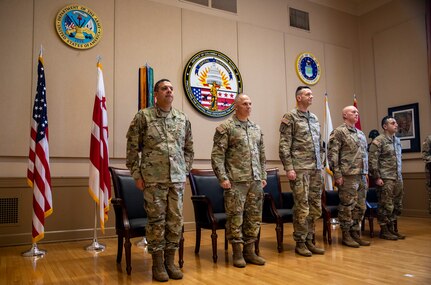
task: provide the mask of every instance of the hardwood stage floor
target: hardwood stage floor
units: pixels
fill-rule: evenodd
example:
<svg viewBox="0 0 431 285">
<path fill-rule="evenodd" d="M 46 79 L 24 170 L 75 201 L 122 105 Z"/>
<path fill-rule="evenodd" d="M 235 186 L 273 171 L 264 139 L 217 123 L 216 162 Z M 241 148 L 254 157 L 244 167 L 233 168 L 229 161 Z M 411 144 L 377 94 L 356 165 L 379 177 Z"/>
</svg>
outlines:
<svg viewBox="0 0 431 285">
<path fill-rule="evenodd" d="M 332 229 L 333 241 L 331 246 L 322 241 L 322 220 L 317 221 L 317 244 L 325 247 L 327 253 L 323 256 L 303 257 L 294 254 L 294 243 L 292 239 L 292 224 L 285 225 L 284 252 L 279 254 L 276 249 L 275 224 L 262 225 L 260 253 L 267 261 L 265 266 L 248 265 L 243 269 L 232 267 L 231 248 L 225 253 L 223 231 L 218 231 L 218 263 L 214 264 L 212 258 L 210 231 L 203 230 L 200 255 L 194 255 L 195 231 L 185 232 L 184 269 L 184 278 L 180 280 L 171 280 L 163 284 L 185 284 L 189 285 L 206 284 L 250 284 L 362 284 L 431 284 L 431 218 L 419 218 L 401 217 L 399 221 L 399 231 L 408 236 L 405 240 L 395 241 L 388 241 L 373 237 L 371 246 L 357 249 L 345 247 L 340 244 L 341 233 L 338 228 Z M 125 271 L 125 256 L 120 267 L 116 266 L 117 238 L 99 238 L 99 242 L 106 244 L 106 250 L 98 254 L 85 251 L 84 248 L 90 241 L 38 244 L 40 248 L 48 251 L 44 257 L 39 259 L 22 257 L 21 252 L 28 250 L 29 246 L 0 247 L 0 284 L 137 284 L 160 283 L 152 280 L 151 271 L 151 257 L 143 247 L 132 246 L 132 273 L 129 277 Z M 364 231 L 364 238 L 370 240 L 368 231 Z M 134 243 L 140 239 L 134 239 Z"/>
</svg>

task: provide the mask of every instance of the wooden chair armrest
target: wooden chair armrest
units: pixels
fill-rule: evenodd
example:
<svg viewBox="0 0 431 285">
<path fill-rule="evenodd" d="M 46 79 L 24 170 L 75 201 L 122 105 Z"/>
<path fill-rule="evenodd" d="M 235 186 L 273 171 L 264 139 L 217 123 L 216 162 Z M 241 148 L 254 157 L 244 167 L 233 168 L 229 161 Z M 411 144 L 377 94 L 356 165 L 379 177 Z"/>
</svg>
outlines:
<svg viewBox="0 0 431 285">
<path fill-rule="evenodd" d="M 204 195 L 194 195 L 190 197 L 193 203 L 195 212 L 195 218 L 199 217 L 201 213 L 202 214 L 206 214 L 211 223 L 215 223 L 216 221 L 215 217 L 214 216 L 213 209 L 210 200 Z"/>
<path fill-rule="evenodd" d="M 271 215 L 277 218 L 280 218 L 276 207 L 275 202 L 272 195 L 269 193 L 264 193 L 264 208 L 265 206 L 269 208 Z"/>
<path fill-rule="evenodd" d="M 111 203 L 114 207 L 115 214 L 116 218 L 116 226 L 121 229 L 123 228 L 127 230 L 130 229 L 130 223 L 123 200 L 120 198 L 111 198 Z"/>
</svg>

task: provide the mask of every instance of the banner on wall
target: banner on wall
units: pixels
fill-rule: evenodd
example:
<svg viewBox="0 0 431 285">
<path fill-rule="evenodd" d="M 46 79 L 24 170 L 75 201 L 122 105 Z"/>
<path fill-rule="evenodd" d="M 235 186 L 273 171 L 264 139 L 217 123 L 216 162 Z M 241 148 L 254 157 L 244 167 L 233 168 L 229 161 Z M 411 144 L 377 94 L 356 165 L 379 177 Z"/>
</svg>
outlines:
<svg viewBox="0 0 431 285">
<path fill-rule="evenodd" d="M 138 110 L 154 106 L 155 102 L 153 86 L 154 86 L 154 73 L 153 68 L 146 64 L 145 66 L 139 68 L 138 76 L 139 80 L 138 93 Z"/>
</svg>

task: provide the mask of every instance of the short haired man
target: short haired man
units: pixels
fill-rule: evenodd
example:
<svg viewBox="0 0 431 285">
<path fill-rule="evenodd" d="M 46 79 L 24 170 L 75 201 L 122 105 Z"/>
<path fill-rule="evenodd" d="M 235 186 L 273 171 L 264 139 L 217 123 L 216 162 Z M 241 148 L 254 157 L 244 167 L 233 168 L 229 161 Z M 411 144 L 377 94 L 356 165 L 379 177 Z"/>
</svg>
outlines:
<svg viewBox="0 0 431 285">
<path fill-rule="evenodd" d="M 384 133 L 375 138 L 371 144 L 369 154 L 369 168 L 371 176 L 377 186 L 378 208 L 378 212 L 377 216 L 380 227 L 381 227 L 380 238 L 390 240 L 404 239 L 406 237 L 396 231 L 394 225 L 397 220 L 397 216 L 401 215 L 403 191 L 402 168 L 402 149 L 400 139 L 394 135 L 398 132 L 398 125 L 396 120 L 390 116 L 385 116 L 381 122 Z"/>
<path fill-rule="evenodd" d="M 425 163 L 425 168 L 427 180 L 427 184 L 429 197 L 429 212 L 431 215 L 431 135 L 429 135 L 424 141 L 422 145 L 422 156 L 423 160 Z"/>
<path fill-rule="evenodd" d="M 181 237 L 183 221 L 183 197 L 187 173 L 191 169 L 194 155 L 193 148 L 193 142 L 190 122 L 184 113 L 172 107 L 174 92 L 171 82 L 166 79 L 161 79 L 154 85 L 154 93 L 157 101 L 154 107 L 139 110 L 132 121 L 127 134 L 127 151 L 126 164 L 135 180 L 136 186 L 144 193 L 145 207 L 148 217 L 148 223 L 146 230 L 149 252 L 152 256 L 153 261 L 152 272 L 155 280 L 164 282 L 173 279 L 181 279 L 183 275 L 180 269 L 175 266 L 174 258 Z"/>
<path fill-rule="evenodd" d="M 256 255 L 253 248 L 258 236 L 262 219 L 263 189 L 266 185 L 267 174 L 265 169 L 266 161 L 263 134 L 259 126 L 249 120 L 252 103 L 248 95 L 240 94 L 235 97 L 235 115 L 217 127 L 214 135 L 211 159 L 212 167 L 224 191 L 224 201 L 227 217 L 226 230 L 227 238 L 232 245 L 233 251 L 233 266 L 243 268 L 248 263 L 259 265 L 265 265 L 265 260 L 261 257 Z M 243 243 L 243 251 L 240 249 Z"/>
<path fill-rule="evenodd" d="M 293 224 L 294 230 L 293 237 L 296 242 L 295 252 L 303 256 L 312 256 L 312 254 L 324 254 L 324 249 L 316 247 L 312 242 L 314 237 L 315 229 L 315 222 L 321 215 L 322 172 L 322 149 L 320 129 L 320 125 L 317 116 L 307 110 L 312 103 L 313 96 L 310 87 L 306 86 L 299 86 L 296 90 L 295 95 L 297 107 L 284 115 L 281 122 L 280 129 L 279 155 L 284 167 L 294 197 L 293 216 Z"/>
</svg>

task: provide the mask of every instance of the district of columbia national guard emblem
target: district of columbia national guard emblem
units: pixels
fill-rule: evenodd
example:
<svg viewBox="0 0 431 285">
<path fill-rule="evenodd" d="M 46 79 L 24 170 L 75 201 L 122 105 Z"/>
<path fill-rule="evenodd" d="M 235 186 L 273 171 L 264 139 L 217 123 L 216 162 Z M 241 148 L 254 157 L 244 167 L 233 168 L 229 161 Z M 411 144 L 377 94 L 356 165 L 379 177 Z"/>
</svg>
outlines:
<svg viewBox="0 0 431 285">
<path fill-rule="evenodd" d="M 102 34 L 102 27 L 99 19 L 93 11 L 81 5 L 68 5 L 59 11 L 56 17 L 55 24 L 56 30 L 61 39 L 68 45 L 74 48 L 81 49 L 88 49 L 93 47 L 100 41 Z"/>
<path fill-rule="evenodd" d="M 234 101 L 236 96 L 241 93 L 243 88 L 241 75 L 238 69 L 231 59 L 223 53 L 213 50 L 204 50 L 195 54 L 186 64 L 183 75 L 183 85 L 187 98 L 198 111 L 207 116 L 214 117 L 223 117 L 234 111 Z"/>
<path fill-rule="evenodd" d="M 298 57 L 296 63 L 296 70 L 297 74 L 301 81 L 305 83 L 305 84 L 312 85 L 316 84 L 319 80 L 321 75 L 321 69 L 318 60 L 310 53 L 304 52 L 306 53 L 301 53 Z"/>
</svg>

